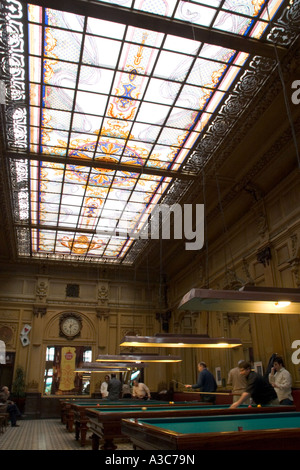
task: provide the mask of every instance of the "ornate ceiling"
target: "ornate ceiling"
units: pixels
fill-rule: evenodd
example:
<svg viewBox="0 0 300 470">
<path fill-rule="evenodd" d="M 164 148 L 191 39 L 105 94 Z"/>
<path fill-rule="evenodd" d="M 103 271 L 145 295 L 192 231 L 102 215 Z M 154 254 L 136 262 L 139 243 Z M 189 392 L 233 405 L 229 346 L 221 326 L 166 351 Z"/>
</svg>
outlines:
<svg viewBox="0 0 300 470">
<path fill-rule="evenodd" d="M 299 132 L 298 109 L 294 109 L 293 126 L 287 115 L 278 127 L 277 118 L 286 112 L 284 87 L 288 86 L 299 65 L 298 37 L 299 31 L 299 4 L 278 1 L 230 3 L 226 1 L 180 2 L 84 2 L 64 2 L 64 12 L 57 1 L 27 3 L 4 0 L 1 16 L 3 34 L 0 52 L 2 58 L 1 89 L 2 159 L 2 259 L 96 263 L 130 266 L 155 251 L 157 262 L 161 256 L 159 242 L 143 235 L 156 206 L 203 202 L 212 238 L 223 228 L 215 221 L 221 197 L 225 212 L 239 193 L 239 209 L 234 212 L 235 219 L 248 207 L 260 191 L 268 191 L 286 173 L 298 163 L 288 155 L 283 164 L 277 157 Z M 171 245 L 163 256 L 172 258 L 180 242 Z M 187 261 L 195 255 L 187 252 Z M 268 164 L 276 162 L 271 171 Z"/>
</svg>

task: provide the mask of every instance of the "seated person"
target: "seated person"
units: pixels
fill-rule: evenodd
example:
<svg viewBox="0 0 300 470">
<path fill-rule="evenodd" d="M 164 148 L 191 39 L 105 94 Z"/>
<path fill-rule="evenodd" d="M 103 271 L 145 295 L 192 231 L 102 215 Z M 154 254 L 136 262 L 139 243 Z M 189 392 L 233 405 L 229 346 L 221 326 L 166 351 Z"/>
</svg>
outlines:
<svg viewBox="0 0 300 470">
<path fill-rule="evenodd" d="M 21 414 L 17 406 L 13 401 L 9 400 L 10 392 L 7 386 L 3 386 L 1 389 L 0 394 L 0 412 L 5 412 L 9 414 L 12 428 L 13 427 L 18 427 L 17 422 L 17 417 L 18 419 L 21 415 Z"/>
</svg>

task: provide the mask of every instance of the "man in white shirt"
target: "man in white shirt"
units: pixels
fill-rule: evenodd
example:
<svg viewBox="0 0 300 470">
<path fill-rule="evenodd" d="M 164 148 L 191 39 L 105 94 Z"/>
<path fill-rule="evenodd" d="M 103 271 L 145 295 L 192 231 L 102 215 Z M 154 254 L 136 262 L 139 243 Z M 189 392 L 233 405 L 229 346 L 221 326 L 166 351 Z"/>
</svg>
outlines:
<svg viewBox="0 0 300 470">
<path fill-rule="evenodd" d="M 108 375 L 106 375 L 104 380 L 101 385 L 100 391 L 102 395 L 102 398 L 107 398 L 108 394 L 108 389 L 107 391 L 108 385 L 108 383 L 110 379 L 110 376 Z"/>
<path fill-rule="evenodd" d="M 277 394 L 280 405 L 293 405 L 294 403 L 292 395 L 292 378 L 290 373 L 285 369 L 284 365 L 283 360 L 280 356 L 276 356 L 273 362 L 273 366 L 269 375 L 269 381 L 274 388 Z"/>
<path fill-rule="evenodd" d="M 142 382 L 138 382 L 138 380 L 134 380 L 133 383 L 132 396 L 133 398 L 146 399 L 146 398 L 150 399 L 151 397 L 150 391 L 148 387 L 143 383 Z"/>
</svg>

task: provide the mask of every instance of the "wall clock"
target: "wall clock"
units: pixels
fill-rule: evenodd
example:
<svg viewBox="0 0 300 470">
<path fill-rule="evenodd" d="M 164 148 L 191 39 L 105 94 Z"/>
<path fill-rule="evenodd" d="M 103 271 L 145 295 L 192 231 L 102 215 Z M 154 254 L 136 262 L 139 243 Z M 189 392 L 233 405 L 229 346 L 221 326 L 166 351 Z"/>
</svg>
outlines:
<svg viewBox="0 0 300 470">
<path fill-rule="evenodd" d="M 80 316 L 76 314 L 72 313 L 65 313 L 67 314 L 63 314 L 60 318 L 60 336 L 63 336 L 69 339 L 73 339 L 79 335 L 81 331 L 82 325 L 82 321 Z"/>
</svg>

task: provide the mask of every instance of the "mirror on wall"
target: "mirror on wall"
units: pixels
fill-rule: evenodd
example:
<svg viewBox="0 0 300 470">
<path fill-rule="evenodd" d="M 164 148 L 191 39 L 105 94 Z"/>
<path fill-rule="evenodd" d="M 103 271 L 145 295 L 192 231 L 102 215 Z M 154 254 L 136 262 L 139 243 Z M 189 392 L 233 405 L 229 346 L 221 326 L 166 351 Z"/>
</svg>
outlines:
<svg viewBox="0 0 300 470">
<path fill-rule="evenodd" d="M 45 369 L 44 378 L 44 395 L 90 395 L 90 376 L 81 376 L 73 371 L 82 364 L 82 362 L 92 362 L 92 352 L 91 347 L 79 346 L 51 346 L 46 347 Z"/>
</svg>

